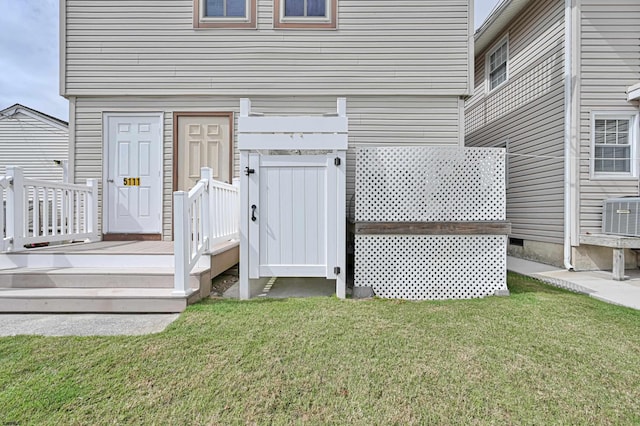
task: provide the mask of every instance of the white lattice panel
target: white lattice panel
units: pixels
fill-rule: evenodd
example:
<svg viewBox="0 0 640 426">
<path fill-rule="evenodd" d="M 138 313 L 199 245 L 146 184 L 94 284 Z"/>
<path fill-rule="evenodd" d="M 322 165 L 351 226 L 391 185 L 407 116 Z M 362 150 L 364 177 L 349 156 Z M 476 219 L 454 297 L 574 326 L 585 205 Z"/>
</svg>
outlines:
<svg viewBox="0 0 640 426">
<path fill-rule="evenodd" d="M 439 221 L 494 221 L 505 220 L 506 212 L 504 148 L 419 147 L 384 147 L 380 148 L 359 148 L 357 153 L 355 222 L 368 221 L 416 222 Z"/>
<path fill-rule="evenodd" d="M 506 236 L 401 236 L 355 235 L 355 287 L 372 287 L 376 296 L 384 298 L 393 298 L 413 300 L 460 299 L 477 298 L 492 295 L 499 290 L 506 290 Z"/>
</svg>

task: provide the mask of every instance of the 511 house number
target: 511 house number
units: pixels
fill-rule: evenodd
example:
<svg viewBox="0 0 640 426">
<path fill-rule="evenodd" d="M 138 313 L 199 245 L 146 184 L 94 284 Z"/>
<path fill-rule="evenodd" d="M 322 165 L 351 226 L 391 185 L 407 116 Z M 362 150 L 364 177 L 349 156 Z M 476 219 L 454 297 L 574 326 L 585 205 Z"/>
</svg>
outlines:
<svg viewBox="0 0 640 426">
<path fill-rule="evenodd" d="M 123 178 L 123 182 L 124 186 L 140 186 L 140 178 L 138 177 L 133 177 L 135 178 L 130 177 L 128 178 Z"/>
</svg>

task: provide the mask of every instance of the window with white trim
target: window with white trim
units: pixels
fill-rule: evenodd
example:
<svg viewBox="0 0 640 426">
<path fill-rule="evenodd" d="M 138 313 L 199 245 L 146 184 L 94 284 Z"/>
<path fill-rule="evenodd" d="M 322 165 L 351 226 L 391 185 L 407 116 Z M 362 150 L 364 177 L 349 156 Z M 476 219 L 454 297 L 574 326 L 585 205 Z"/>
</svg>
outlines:
<svg viewBox="0 0 640 426">
<path fill-rule="evenodd" d="M 597 113 L 592 116 L 592 169 L 594 176 L 627 177 L 636 176 L 637 129 L 637 116 L 629 115 Z"/>
<path fill-rule="evenodd" d="M 274 5 L 274 28 L 305 28 L 332 29 L 336 28 L 337 0 L 275 0 Z"/>
<path fill-rule="evenodd" d="M 194 27 L 199 28 L 255 28 L 256 0 L 194 0 Z"/>
<path fill-rule="evenodd" d="M 498 43 L 486 56 L 486 68 L 488 91 L 494 90 L 507 81 L 508 77 L 508 67 L 509 51 L 508 38 L 505 38 Z"/>
</svg>

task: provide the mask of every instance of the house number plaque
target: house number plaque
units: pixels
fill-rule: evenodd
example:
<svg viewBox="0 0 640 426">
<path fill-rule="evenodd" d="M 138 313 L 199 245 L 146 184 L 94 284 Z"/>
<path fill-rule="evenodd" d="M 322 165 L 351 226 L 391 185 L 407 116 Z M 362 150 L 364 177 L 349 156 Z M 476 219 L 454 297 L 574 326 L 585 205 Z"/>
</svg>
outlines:
<svg viewBox="0 0 640 426">
<path fill-rule="evenodd" d="M 140 178 L 138 177 L 129 177 L 127 178 L 123 178 L 124 187 L 125 186 L 140 186 Z"/>
</svg>

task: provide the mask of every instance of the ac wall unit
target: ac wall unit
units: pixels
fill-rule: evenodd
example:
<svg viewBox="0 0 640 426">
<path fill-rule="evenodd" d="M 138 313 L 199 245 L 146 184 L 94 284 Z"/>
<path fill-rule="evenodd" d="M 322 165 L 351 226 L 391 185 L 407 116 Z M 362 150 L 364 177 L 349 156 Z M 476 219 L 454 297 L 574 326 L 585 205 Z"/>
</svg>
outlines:
<svg viewBox="0 0 640 426">
<path fill-rule="evenodd" d="M 628 236 L 635 236 L 640 237 L 640 197 L 624 197 L 609 199 L 604 201 L 602 227 L 603 233 L 608 234 Z"/>
</svg>

